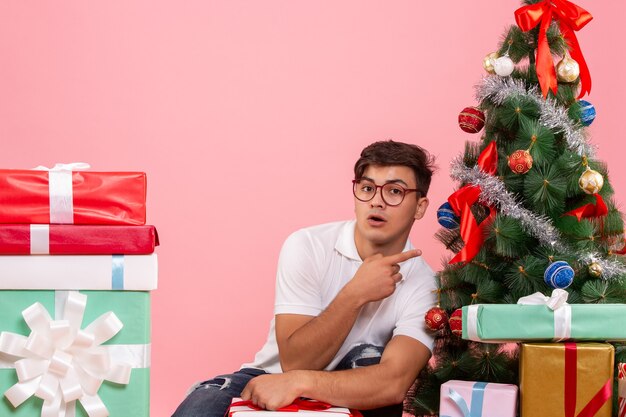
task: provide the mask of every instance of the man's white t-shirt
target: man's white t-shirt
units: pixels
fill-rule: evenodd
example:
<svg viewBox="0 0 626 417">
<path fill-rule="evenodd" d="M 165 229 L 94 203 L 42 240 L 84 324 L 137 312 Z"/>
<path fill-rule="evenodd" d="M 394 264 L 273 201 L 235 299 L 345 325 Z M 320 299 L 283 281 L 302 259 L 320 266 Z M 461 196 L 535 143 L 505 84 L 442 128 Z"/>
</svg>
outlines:
<svg viewBox="0 0 626 417">
<path fill-rule="evenodd" d="M 358 253 L 354 238 L 356 220 L 324 224 L 302 229 L 289 236 L 282 247 L 278 264 L 276 287 L 275 314 L 294 314 L 317 316 L 331 303 L 339 292 L 353 277 L 363 262 Z M 434 336 L 426 329 L 424 319 L 426 312 L 436 304 L 436 285 L 433 271 L 420 256 L 399 264 L 403 278 L 392 295 L 382 300 L 366 304 L 361 310 L 352 329 L 334 358 L 325 369 L 332 370 L 353 347 L 366 343 L 384 347 L 393 336 L 404 335 L 416 339 L 432 350 Z M 251 363 L 243 364 L 242 368 L 258 368 L 270 373 L 281 373 L 275 330 L 275 322 L 272 318 L 267 341 Z M 403 251 L 413 249 L 408 240 Z"/>
</svg>

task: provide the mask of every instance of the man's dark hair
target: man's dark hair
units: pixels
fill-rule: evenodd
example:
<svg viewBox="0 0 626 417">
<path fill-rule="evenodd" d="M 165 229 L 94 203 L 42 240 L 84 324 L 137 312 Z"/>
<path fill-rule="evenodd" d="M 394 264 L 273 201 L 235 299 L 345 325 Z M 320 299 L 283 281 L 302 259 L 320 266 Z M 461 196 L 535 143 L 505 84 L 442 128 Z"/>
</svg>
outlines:
<svg viewBox="0 0 626 417">
<path fill-rule="evenodd" d="M 432 175 L 435 169 L 434 162 L 434 158 L 426 151 L 422 148 L 416 145 L 389 140 L 387 141 L 378 141 L 364 148 L 354 167 L 355 179 L 360 179 L 369 165 L 386 166 L 398 165 L 408 167 L 412 169 L 415 175 L 418 190 L 421 197 L 426 197 L 430 184 Z"/>
</svg>

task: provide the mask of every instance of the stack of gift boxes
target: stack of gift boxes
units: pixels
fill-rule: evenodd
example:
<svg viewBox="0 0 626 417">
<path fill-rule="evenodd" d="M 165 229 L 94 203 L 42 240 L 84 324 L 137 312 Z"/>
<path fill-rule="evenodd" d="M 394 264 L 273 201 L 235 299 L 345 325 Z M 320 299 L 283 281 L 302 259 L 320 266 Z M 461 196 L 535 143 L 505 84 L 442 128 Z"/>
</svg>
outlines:
<svg viewBox="0 0 626 417">
<path fill-rule="evenodd" d="M 521 342 L 519 393 L 519 412 L 522 417 L 568 417 L 583 416 L 610 417 L 612 413 L 614 374 L 614 347 L 605 341 L 626 341 L 626 327 L 624 323 L 626 304 L 568 304 L 566 290 L 555 289 L 550 297 L 537 293 L 520 299 L 517 304 L 484 304 L 465 306 L 462 311 L 462 335 L 464 339 L 485 343 Z M 440 416 L 453 417 L 461 416 L 502 417 L 515 417 L 517 412 L 518 387 L 514 385 L 460 381 L 448 381 L 441 386 Z M 619 390 L 618 394 L 619 417 L 626 417 L 626 381 L 625 364 L 618 364 L 619 374 Z M 497 391 L 504 393 L 495 398 L 488 393 Z"/>
<path fill-rule="evenodd" d="M 14 417 L 29 416 L 149 417 L 150 347 L 150 292 L 157 286 L 157 259 L 154 251 L 158 238 L 154 227 L 146 225 L 146 174 L 139 172 L 91 172 L 85 164 L 59 164 L 51 169 L 40 167 L 33 170 L 0 170 L 0 396 L 0 416 Z"/>
</svg>

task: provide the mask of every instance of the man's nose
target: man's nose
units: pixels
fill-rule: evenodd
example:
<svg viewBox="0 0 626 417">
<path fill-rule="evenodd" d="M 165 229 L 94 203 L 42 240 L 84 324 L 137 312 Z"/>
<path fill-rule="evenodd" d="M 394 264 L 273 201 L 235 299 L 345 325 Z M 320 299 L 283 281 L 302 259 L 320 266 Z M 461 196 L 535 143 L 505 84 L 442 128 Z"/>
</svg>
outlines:
<svg viewBox="0 0 626 417">
<path fill-rule="evenodd" d="M 383 207 L 386 205 L 382 197 L 382 187 L 377 187 L 374 197 L 370 201 L 371 206 L 374 207 Z"/>
</svg>

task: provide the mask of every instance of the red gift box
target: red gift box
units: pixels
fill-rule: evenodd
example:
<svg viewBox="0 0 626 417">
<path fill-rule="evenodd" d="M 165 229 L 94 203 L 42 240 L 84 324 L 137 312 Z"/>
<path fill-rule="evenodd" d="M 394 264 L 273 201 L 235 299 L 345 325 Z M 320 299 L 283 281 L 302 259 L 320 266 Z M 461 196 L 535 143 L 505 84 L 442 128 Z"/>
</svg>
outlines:
<svg viewBox="0 0 626 417">
<path fill-rule="evenodd" d="M 158 235 L 154 226 L 84 225 L 42 225 L 0 224 L 0 255 L 27 255 L 34 254 L 71 255 L 94 255 L 123 254 L 136 255 L 153 253 L 155 247 L 159 244 Z"/>
<path fill-rule="evenodd" d="M 111 224 L 144 225 L 146 217 L 146 174 L 141 172 L 107 172 L 73 171 L 58 169 L 47 170 L 0 170 L 0 223 L 39 224 L 61 223 L 66 224 Z"/>
</svg>

